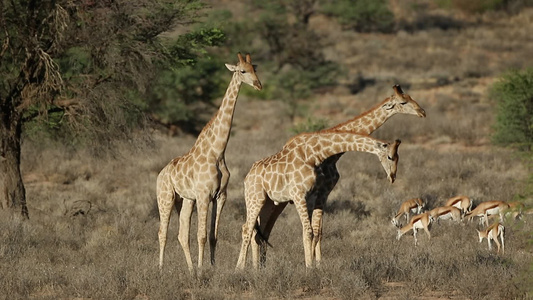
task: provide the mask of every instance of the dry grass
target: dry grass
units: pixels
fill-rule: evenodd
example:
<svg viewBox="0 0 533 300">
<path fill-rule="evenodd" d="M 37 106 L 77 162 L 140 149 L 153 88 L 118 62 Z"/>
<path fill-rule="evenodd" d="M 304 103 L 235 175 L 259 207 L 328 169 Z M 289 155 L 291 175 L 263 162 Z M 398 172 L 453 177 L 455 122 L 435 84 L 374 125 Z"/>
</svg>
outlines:
<svg viewBox="0 0 533 300">
<path fill-rule="evenodd" d="M 316 98 L 310 105 L 316 116 L 330 119 L 332 125 L 358 114 L 392 93 L 391 85 L 398 82 L 428 112 L 426 120 L 410 116 L 395 116 L 373 135 L 386 140 L 402 139 L 397 183 L 389 184 L 374 156 L 349 152 L 338 162 L 341 179 L 331 196 L 324 219 L 323 264 L 320 269 L 305 271 L 300 223 L 293 207 L 289 205 L 273 230 L 266 268 L 257 272 L 250 269 L 240 272 L 234 271 L 241 239 L 240 229 L 245 217 L 242 181 L 254 161 L 278 151 L 289 136 L 290 121 L 283 113 L 283 104 L 275 101 L 251 101 L 242 96 L 237 107 L 232 134 L 226 154 L 231 174 L 228 202 L 222 217 L 216 267 L 207 266 L 197 278 L 189 275 L 177 238 L 178 223 L 176 216 L 172 217 L 164 271 L 159 274 L 157 232 L 159 223 L 155 197 L 155 178 L 164 165 L 175 156 L 186 152 L 194 142 L 194 137 L 184 136 L 172 138 L 153 132 L 155 148 L 132 150 L 131 145 L 120 146 L 120 157 L 97 159 L 83 153 L 71 153 L 63 149 L 42 149 L 38 145 L 24 144 L 23 169 L 31 220 L 23 221 L 8 212 L 0 211 L 0 299 L 279 299 L 523 299 L 531 296 L 532 236 L 533 216 L 526 216 L 526 222 L 507 222 L 506 255 L 489 252 L 486 243 L 478 244 L 474 224 L 456 224 L 448 222 L 433 225 L 431 241 L 421 232 L 418 247 L 414 247 L 411 234 L 395 240 L 396 229 L 388 221 L 401 202 L 409 198 L 422 197 L 433 207 L 440 205 L 449 197 L 460 194 L 468 195 L 476 202 L 495 199 L 510 200 L 522 191 L 529 170 L 515 153 L 488 144 L 494 104 L 487 99 L 486 89 L 500 72 L 519 63 L 531 66 L 531 60 L 525 61 L 533 47 L 524 33 L 531 32 L 533 10 L 528 10 L 506 21 L 495 20 L 493 24 L 472 25 L 448 31 L 438 29 L 394 35 L 361 35 L 344 32 L 346 42 L 333 44 L 330 50 L 353 71 L 347 81 L 353 80 L 362 69 L 364 76 L 376 80 L 355 96 L 341 88 Z M 196 221 L 193 216 L 191 239 L 192 254 L 196 253 Z M 428 79 L 437 77 L 448 79 L 444 85 Z"/>
</svg>

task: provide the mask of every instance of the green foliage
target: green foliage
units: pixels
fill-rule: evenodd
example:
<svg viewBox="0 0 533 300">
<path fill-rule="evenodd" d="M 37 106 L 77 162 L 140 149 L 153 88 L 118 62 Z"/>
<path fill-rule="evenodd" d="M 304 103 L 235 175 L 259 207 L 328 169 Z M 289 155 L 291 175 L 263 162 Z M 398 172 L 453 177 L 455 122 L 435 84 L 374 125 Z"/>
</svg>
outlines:
<svg viewBox="0 0 533 300">
<path fill-rule="evenodd" d="M 0 40 L 4 41 L 4 51 L 0 51 L 0 100 L 23 108 L 24 133 L 29 137 L 58 139 L 67 144 L 84 146 L 95 145 L 101 149 L 112 146 L 113 141 L 128 137 L 132 133 L 146 124 L 144 114 L 156 115 L 161 112 L 168 115 L 163 117 L 170 120 L 184 120 L 192 113 L 188 105 L 196 101 L 210 102 L 220 90 L 217 80 L 203 78 L 217 77 L 213 66 L 216 62 L 209 60 L 207 48 L 219 46 L 225 39 L 224 33 L 216 27 L 188 28 L 187 33 L 181 34 L 183 25 L 193 25 L 205 4 L 197 0 L 137 0 L 133 2 L 72 2 L 63 0 L 30 3 L 23 1 L 2 2 L 0 18 Z M 23 107 L 18 104 L 23 89 L 27 96 Z M 168 96 L 178 100 L 176 104 L 157 97 Z M 192 91 L 197 91 L 201 96 L 194 100 Z M 216 69 L 224 70 L 223 64 L 219 64 Z M 32 78 L 19 74 L 32 74 Z M 166 101 L 167 105 L 157 105 Z M 6 95 L 17 99 L 8 99 Z M 199 64 L 202 59 L 208 60 Z"/>
<path fill-rule="evenodd" d="M 276 77 L 272 79 L 271 84 L 277 86 L 273 93 L 275 98 L 287 103 L 289 107 L 289 114 L 292 118 L 301 114 L 301 107 L 300 100 L 309 98 L 318 89 L 328 86 L 332 86 L 336 84 L 336 79 L 343 74 L 341 68 L 335 63 L 326 61 L 321 64 L 311 66 L 307 69 L 297 66 L 281 71 Z"/>
<path fill-rule="evenodd" d="M 467 1 L 461 0 L 436 0 L 437 4 L 441 7 L 448 9 L 454 9 L 462 11 L 462 12 L 471 14 L 482 13 L 492 11 L 504 10 L 508 11 L 515 12 L 519 11 L 522 7 L 529 6 L 533 5 L 533 1 L 529 0 L 471 0 Z"/>
<path fill-rule="evenodd" d="M 196 30 L 179 36 L 174 40 L 170 41 L 171 45 L 169 47 L 169 55 L 173 60 L 173 65 L 167 66 L 171 68 L 176 68 L 181 66 L 194 65 L 200 57 L 207 54 L 206 47 L 211 47 L 220 46 L 225 41 L 226 36 L 222 30 L 212 27 L 214 28 L 200 28 Z"/>
<path fill-rule="evenodd" d="M 71 80 L 75 81 L 75 80 L 79 79 L 79 75 L 84 74 L 90 73 L 93 62 L 90 51 L 89 47 L 79 46 L 74 46 L 74 47 L 67 49 L 64 54 L 56 59 L 62 74 L 64 80 L 70 81 Z M 74 82 L 69 82 L 72 84 Z"/>
<path fill-rule="evenodd" d="M 174 123 L 182 121 L 187 121 L 195 116 L 194 104 L 198 102 L 210 103 L 210 102 L 223 94 L 225 85 L 229 82 L 231 75 L 229 71 L 225 68 L 224 63 L 215 59 L 211 60 L 206 59 L 197 61 L 194 65 L 177 68 L 167 69 L 160 74 L 153 88 L 149 104 L 149 110 L 159 116 L 161 121 L 165 123 Z"/>
<path fill-rule="evenodd" d="M 325 128 L 329 127 L 327 119 L 318 118 L 318 119 L 310 117 L 308 117 L 306 121 L 295 125 L 290 130 L 293 134 L 297 134 L 307 132 L 314 132 L 325 129 Z"/>
<path fill-rule="evenodd" d="M 522 71 L 513 70 L 503 75 L 501 79 L 492 86 L 491 93 L 491 97 L 497 101 L 496 122 L 493 127 L 495 131 L 492 137 L 493 142 L 500 145 L 510 146 L 514 146 L 522 150 L 532 151 L 533 143 L 533 67 Z"/>
<path fill-rule="evenodd" d="M 28 108 L 25 114 L 27 120 L 24 124 L 24 129 L 25 135 L 33 139 L 39 140 L 43 138 L 50 139 L 54 139 L 65 123 L 64 120 L 65 112 L 57 107 L 48 105 L 48 107 L 46 115 L 39 115 L 40 109 L 35 106 Z"/>
<path fill-rule="evenodd" d="M 233 52 L 245 49 L 251 53 L 253 58 L 260 59 L 259 71 L 261 75 L 270 79 L 259 97 L 268 97 L 282 100 L 289 104 L 291 116 L 295 116 L 300 109 L 298 101 L 309 97 L 320 88 L 335 85 L 342 71 L 338 64 L 325 58 L 322 52 L 321 38 L 308 25 L 309 18 L 314 11 L 313 6 L 316 0 L 301 0 L 293 1 L 278 0 L 274 1 L 251 1 L 251 8 L 248 14 L 254 14 L 255 18 L 242 20 L 232 15 L 228 10 L 215 14 L 208 21 L 211 26 L 221 26 L 228 37 L 224 45 Z"/>
<path fill-rule="evenodd" d="M 372 31 L 388 32 L 392 30 L 394 25 L 394 16 L 388 7 L 388 0 L 341 0 L 339 1 L 325 1 L 321 6 L 322 10 L 324 13 L 338 18 L 339 22 L 346 27 L 359 31 L 365 32 Z"/>
<path fill-rule="evenodd" d="M 211 28 L 203 27 L 168 41 L 169 56 L 172 60 L 161 66 L 153 85 L 149 88 L 147 102 L 146 111 L 161 122 L 167 124 L 174 124 L 180 122 L 190 123 L 194 118 L 201 103 L 209 104 L 224 93 L 224 89 L 229 81 L 230 76 L 222 61 L 208 53 L 207 48 L 221 45 L 225 40 L 226 36 L 219 28 Z"/>
</svg>

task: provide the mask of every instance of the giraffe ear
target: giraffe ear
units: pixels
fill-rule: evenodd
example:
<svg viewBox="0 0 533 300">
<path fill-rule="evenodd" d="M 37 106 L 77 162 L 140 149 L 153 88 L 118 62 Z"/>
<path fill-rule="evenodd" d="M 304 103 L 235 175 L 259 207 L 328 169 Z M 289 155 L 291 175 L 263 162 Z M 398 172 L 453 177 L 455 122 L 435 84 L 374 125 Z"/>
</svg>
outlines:
<svg viewBox="0 0 533 300">
<path fill-rule="evenodd" d="M 233 72 L 237 71 L 237 66 L 235 65 L 225 64 L 225 65 L 229 70 Z"/>
</svg>

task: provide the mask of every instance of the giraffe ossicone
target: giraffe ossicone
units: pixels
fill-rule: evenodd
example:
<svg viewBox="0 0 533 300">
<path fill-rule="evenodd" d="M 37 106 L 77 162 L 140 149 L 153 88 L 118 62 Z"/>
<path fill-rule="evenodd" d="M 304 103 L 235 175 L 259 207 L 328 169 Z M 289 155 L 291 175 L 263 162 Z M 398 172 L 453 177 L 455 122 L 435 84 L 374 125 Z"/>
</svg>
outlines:
<svg viewBox="0 0 533 300">
<path fill-rule="evenodd" d="M 261 90 L 262 86 L 248 53 L 244 58 L 238 53 L 239 62 L 235 65 L 226 64 L 227 68 L 232 71 L 233 75 L 218 111 L 201 131 L 195 143 L 188 153 L 172 160 L 162 169 L 157 178 L 157 200 L 160 217 L 160 225 L 158 234 L 160 247 L 159 267 L 162 268 L 168 228 L 171 214 L 173 207 L 177 208 L 179 215 L 179 230 L 178 239 L 183 249 L 189 270 L 193 273 L 193 265 L 190 253 L 189 242 L 191 216 L 195 205 L 197 206 L 198 222 L 197 236 L 198 242 L 198 268 L 202 267 L 205 244 L 207 240 L 207 218 L 209 206 L 212 201 L 212 212 L 210 236 L 211 264 L 215 263 L 215 254 L 220 216 L 227 197 L 227 187 L 230 175 L 225 160 L 225 152 L 230 133 L 236 102 L 242 83 L 252 86 L 255 90 Z"/>
</svg>

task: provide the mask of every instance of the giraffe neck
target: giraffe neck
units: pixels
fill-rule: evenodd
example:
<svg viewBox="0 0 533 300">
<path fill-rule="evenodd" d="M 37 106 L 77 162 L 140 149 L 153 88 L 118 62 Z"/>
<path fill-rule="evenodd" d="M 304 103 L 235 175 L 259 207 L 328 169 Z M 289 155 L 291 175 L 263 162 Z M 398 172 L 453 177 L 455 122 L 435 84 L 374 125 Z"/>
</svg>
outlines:
<svg viewBox="0 0 533 300">
<path fill-rule="evenodd" d="M 352 133 L 350 132 L 340 132 L 332 131 L 318 134 L 305 134 L 298 136 L 303 139 L 298 144 L 302 147 L 306 157 L 305 160 L 317 165 L 321 164 L 327 158 L 337 154 L 350 151 L 367 152 L 377 154 L 379 150 L 375 139 L 370 137 Z"/>
<path fill-rule="evenodd" d="M 237 72 L 234 72 L 232 79 L 230 82 L 218 111 L 204 128 L 198 137 L 195 146 L 209 144 L 209 148 L 215 153 L 220 155 L 225 151 L 229 136 L 232 124 L 233 116 L 240 88 L 242 83 Z"/>
<path fill-rule="evenodd" d="M 391 98 L 388 98 L 383 101 L 366 112 L 357 117 L 331 128 L 332 129 L 342 131 L 350 131 L 359 133 L 364 134 L 370 134 L 377 129 L 386 122 L 389 118 L 395 114 L 395 113 L 392 109 L 390 110 L 383 109 L 382 106 Z"/>
</svg>

